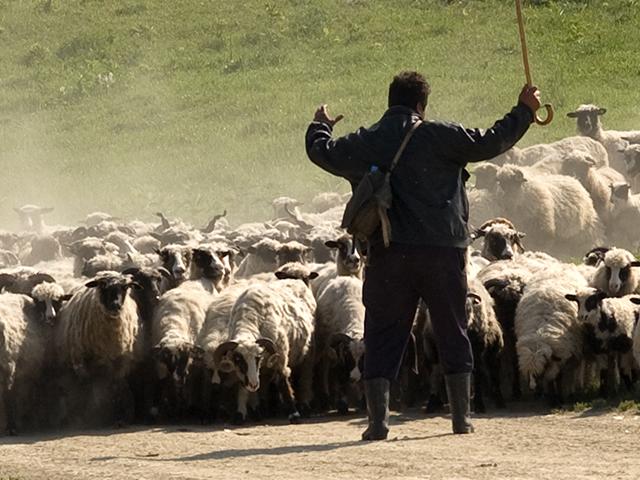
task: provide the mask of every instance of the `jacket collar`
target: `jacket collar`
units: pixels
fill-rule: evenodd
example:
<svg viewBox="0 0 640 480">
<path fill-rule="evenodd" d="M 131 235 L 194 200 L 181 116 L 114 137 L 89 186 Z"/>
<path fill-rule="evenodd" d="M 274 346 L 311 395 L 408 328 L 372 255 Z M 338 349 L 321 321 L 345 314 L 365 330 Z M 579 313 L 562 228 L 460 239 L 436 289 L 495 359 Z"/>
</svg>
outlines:
<svg viewBox="0 0 640 480">
<path fill-rule="evenodd" d="M 396 105 L 391 107 L 383 114 L 383 118 L 391 116 L 402 115 L 410 115 L 418 118 L 422 120 L 423 119 L 421 115 L 413 109 L 405 106 Z"/>
</svg>

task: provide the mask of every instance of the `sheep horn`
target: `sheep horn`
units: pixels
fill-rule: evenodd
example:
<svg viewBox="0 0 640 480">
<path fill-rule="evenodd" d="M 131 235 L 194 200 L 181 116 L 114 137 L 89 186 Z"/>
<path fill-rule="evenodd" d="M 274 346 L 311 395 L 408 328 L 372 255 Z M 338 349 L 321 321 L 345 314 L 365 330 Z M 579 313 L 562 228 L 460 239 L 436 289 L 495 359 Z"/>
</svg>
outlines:
<svg viewBox="0 0 640 480">
<path fill-rule="evenodd" d="M 226 208 L 223 213 L 215 216 L 213 217 L 204 229 L 201 229 L 201 232 L 207 234 L 213 232 L 215 228 L 215 226 L 218 220 L 227 216 L 227 212 Z"/>
<path fill-rule="evenodd" d="M 39 284 L 47 282 L 50 283 L 56 283 L 56 280 L 50 275 L 46 273 L 42 273 L 41 272 L 34 274 L 29 277 L 29 283 L 31 284 L 32 288 Z"/>
<path fill-rule="evenodd" d="M 494 278 L 495 279 L 490 279 L 485 282 L 484 281 L 484 286 L 489 292 L 491 289 L 498 288 L 503 288 L 510 284 L 507 280 Z"/>
<path fill-rule="evenodd" d="M 11 286 L 15 283 L 16 279 L 15 275 L 5 273 L 1 273 L 3 274 L 0 274 L 0 292 L 3 288 L 7 288 Z"/>
<path fill-rule="evenodd" d="M 162 212 L 157 212 L 156 215 L 157 216 L 161 219 L 161 225 L 157 228 L 160 228 L 163 230 L 169 229 L 171 225 L 165 216 Z M 158 231 L 158 229 L 155 230 Z"/>
<path fill-rule="evenodd" d="M 329 343 L 331 347 L 331 348 L 335 348 L 341 344 L 348 344 L 352 342 L 353 340 L 351 337 L 343 333 L 336 333 L 331 336 Z"/>
<path fill-rule="evenodd" d="M 314 226 L 304 221 L 299 214 L 291 210 L 289 204 L 285 204 L 284 206 L 285 210 L 291 218 L 303 228 L 310 230 L 312 230 Z"/>
<path fill-rule="evenodd" d="M 256 344 L 260 346 L 271 355 L 275 354 L 277 350 L 275 345 L 273 341 L 270 339 L 262 337 L 256 340 Z"/>
<path fill-rule="evenodd" d="M 160 266 L 161 267 L 157 267 L 157 271 L 163 276 L 168 279 L 172 280 L 173 279 L 173 275 L 164 267 Z"/>
<path fill-rule="evenodd" d="M 124 275 L 129 275 L 134 276 L 140 272 L 140 268 L 136 267 L 126 268 L 122 273 Z"/>
<path fill-rule="evenodd" d="M 213 358 L 216 365 L 219 364 L 223 356 L 228 352 L 234 350 L 239 346 L 238 342 L 232 341 L 227 341 L 218 346 L 214 352 Z"/>
</svg>

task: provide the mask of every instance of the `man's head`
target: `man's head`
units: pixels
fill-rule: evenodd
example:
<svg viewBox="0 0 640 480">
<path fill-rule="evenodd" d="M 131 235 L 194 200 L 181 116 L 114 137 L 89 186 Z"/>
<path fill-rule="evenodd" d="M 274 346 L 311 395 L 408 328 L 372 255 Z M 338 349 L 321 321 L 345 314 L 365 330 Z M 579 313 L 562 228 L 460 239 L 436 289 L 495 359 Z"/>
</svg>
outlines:
<svg viewBox="0 0 640 480">
<path fill-rule="evenodd" d="M 389 87 L 388 106 L 405 106 L 413 109 L 422 114 L 426 108 L 431 89 L 424 76 L 417 72 L 413 71 L 403 71 L 394 77 Z"/>
</svg>

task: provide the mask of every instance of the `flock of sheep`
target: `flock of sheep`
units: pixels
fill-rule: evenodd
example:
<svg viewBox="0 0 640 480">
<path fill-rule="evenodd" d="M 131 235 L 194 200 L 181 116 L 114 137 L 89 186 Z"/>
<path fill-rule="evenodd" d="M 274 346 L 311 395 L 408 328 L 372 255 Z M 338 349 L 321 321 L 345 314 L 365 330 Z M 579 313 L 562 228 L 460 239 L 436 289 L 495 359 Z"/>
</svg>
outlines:
<svg viewBox="0 0 640 480">
<path fill-rule="evenodd" d="M 346 196 L 323 192 L 307 207 L 288 197 L 275 198 L 273 220 L 231 227 L 222 213 L 201 229 L 158 213 L 159 222 L 124 221 L 99 212 L 89 214 L 80 227 L 47 226 L 42 217 L 51 211 L 30 204 L 17 210 L 24 230 L 19 233 L 0 232 L 0 422 L 10 434 L 32 429 L 121 424 L 195 418 L 206 423 L 219 419 L 236 423 L 285 414 L 293 424 L 306 415 L 337 409 L 341 414 L 364 405 L 360 383 L 364 348 L 363 261 L 350 238 L 339 227 Z M 623 386 L 632 391 L 640 369 L 640 274 L 633 268 L 640 265 L 629 251 L 637 249 L 635 232 L 640 224 L 640 194 L 633 194 L 640 169 L 640 132 L 604 131 L 599 118 L 605 110 L 585 104 L 569 115 L 577 118 L 580 136 L 509 152 L 475 169 L 476 185 L 468 191 L 477 250 L 470 249 L 467 268 L 469 333 L 474 352 L 474 411 L 483 413 L 487 394 L 497 408 L 524 395 L 543 392 L 553 404 L 598 387 L 602 395 L 613 395 Z M 429 413 L 443 408 L 446 398 L 427 306 L 420 303 L 401 374 L 394 388 L 392 402 L 399 408 L 425 401 Z M 585 256 L 580 266 L 561 260 Z"/>
</svg>

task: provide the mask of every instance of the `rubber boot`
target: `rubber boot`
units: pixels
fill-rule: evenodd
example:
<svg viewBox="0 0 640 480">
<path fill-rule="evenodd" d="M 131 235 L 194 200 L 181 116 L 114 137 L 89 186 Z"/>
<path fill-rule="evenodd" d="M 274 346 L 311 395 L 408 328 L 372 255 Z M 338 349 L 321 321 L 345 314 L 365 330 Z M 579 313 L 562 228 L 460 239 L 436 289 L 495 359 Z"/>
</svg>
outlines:
<svg viewBox="0 0 640 480">
<path fill-rule="evenodd" d="M 474 432 L 474 428 L 470 421 L 470 405 L 471 383 L 472 373 L 464 373 L 460 374 L 446 375 L 445 380 L 452 421 L 453 434 L 466 434 Z"/>
<path fill-rule="evenodd" d="M 362 441 L 371 441 L 384 440 L 387 438 L 389 430 L 388 426 L 389 416 L 389 401 L 390 381 L 385 378 L 377 378 L 364 381 L 366 399 L 369 423 L 367 429 L 362 433 Z"/>
</svg>

